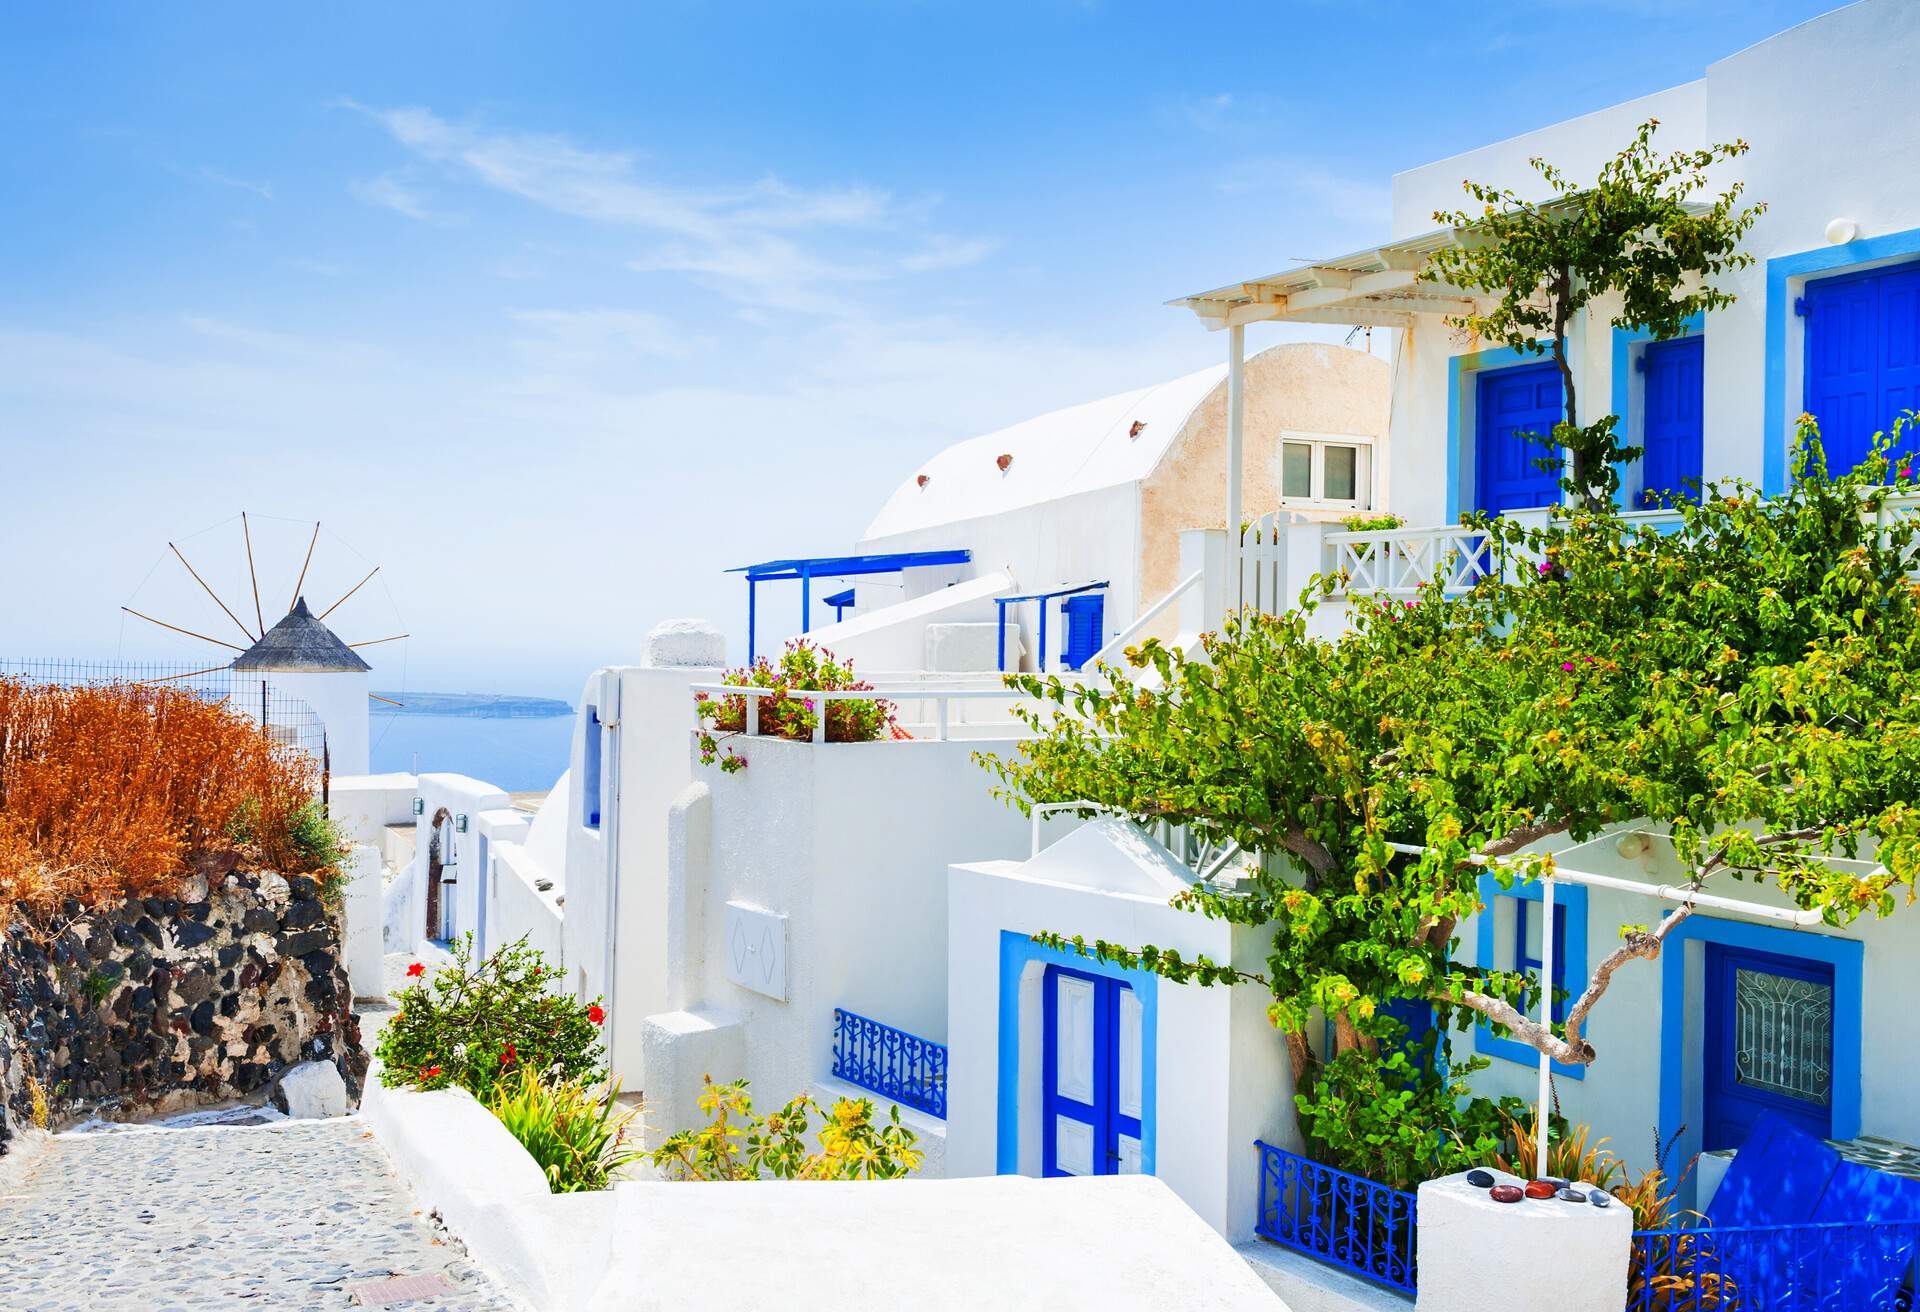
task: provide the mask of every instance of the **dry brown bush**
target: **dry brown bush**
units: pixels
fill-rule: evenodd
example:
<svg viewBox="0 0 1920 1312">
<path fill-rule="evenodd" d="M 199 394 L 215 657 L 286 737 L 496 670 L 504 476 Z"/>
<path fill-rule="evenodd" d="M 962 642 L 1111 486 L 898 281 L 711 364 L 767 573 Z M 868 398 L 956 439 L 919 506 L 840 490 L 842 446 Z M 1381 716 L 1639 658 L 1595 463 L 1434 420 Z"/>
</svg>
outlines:
<svg viewBox="0 0 1920 1312">
<path fill-rule="evenodd" d="M 68 897 L 96 907 L 132 896 L 164 895 L 176 889 L 197 854 L 248 848 L 248 854 L 276 870 L 311 869 L 314 859 L 295 842 L 294 827 L 312 798 L 315 767 L 310 756 L 269 740 L 247 718 L 178 689 L 136 684 L 46 688 L 0 677 L 0 918 L 13 906 L 49 913 Z"/>
</svg>

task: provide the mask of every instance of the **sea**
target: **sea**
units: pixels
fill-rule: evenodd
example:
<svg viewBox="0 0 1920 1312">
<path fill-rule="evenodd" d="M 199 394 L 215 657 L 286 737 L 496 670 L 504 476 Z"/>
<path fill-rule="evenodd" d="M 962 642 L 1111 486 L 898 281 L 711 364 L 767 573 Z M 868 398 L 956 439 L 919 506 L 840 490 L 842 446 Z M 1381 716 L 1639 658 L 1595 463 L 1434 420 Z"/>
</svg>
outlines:
<svg viewBox="0 0 1920 1312">
<path fill-rule="evenodd" d="M 371 716 L 371 768 L 376 772 L 456 772 L 487 782 L 509 792 L 548 790 L 568 767 L 574 715 L 489 717 L 473 715 L 434 715 L 408 711 Z"/>
</svg>

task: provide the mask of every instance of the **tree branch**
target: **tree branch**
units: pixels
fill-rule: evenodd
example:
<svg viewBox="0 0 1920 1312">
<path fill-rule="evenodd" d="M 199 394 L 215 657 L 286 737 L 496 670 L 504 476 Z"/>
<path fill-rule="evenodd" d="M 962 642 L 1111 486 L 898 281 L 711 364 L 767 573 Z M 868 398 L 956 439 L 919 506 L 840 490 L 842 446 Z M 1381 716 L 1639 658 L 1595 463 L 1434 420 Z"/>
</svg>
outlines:
<svg viewBox="0 0 1920 1312">
<path fill-rule="evenodd" d="M 1540 820 L 1511 831 L 1506 835 L 1485 845 L 1481 853 L 1488 857 L 1502 857 L 1511 855 L 1541 839 L 1566 830 L 1570 822 L 1564 819 Z"/>
</svg>

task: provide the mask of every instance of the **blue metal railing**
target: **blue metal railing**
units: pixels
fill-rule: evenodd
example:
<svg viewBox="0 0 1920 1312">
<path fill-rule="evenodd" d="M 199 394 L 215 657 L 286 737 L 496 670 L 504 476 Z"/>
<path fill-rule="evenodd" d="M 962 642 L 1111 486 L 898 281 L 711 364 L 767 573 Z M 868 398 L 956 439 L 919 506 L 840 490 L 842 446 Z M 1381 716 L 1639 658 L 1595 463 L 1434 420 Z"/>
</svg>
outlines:
<svg viewBox="0 0 1920 1312">
<path fill-rule="evenodd" d="M 1903 1312 L 1913 1306 L 1913 1290 L 1908 1278 L 1920 1240 L 1920 1221 L 1819 1223 L 1777 1226 L 1638 1231 L 1633 1234 L 1627 1312 Z"/>
<path fill-rule="evenodd" d="M 836 1007 L 832 1075 L 857 1086 L 939 1118 L 946 1118 L 948 1057 L 947 1047 Z"/>
<path fill-rule="evenodd" d="M 1263 1238 L 1304 1252 L 1320 1260 L 1410 1295 L 1416 1291 L 1416 1196 L 1316 1162 L 1258 1140 L 1261 1166 L 1256 1232 Z"/>
</svg>

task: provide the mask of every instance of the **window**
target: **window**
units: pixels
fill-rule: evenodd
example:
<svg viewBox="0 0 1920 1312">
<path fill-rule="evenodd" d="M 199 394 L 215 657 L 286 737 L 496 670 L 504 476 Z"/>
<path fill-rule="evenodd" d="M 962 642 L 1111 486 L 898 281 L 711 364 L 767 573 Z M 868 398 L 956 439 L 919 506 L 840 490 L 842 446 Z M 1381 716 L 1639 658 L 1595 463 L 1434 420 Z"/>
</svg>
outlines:
<svg viewBox="0 0 1920 1312">
<path fill-rule="evenodd" d="M 1514 899 L 1515 923 L 1514 970 L 1540 972 L 1544 960 L 1542 934 L 1544 917 L 1543 906 L 1525 899 Z M 1566 920 L 1567 907 L 1559 900 L 1556 888 L 1556 905 L 1554 909 L 1554 967 L 1552 987 L 1556 994 L 1563 994 L 1567 989 Z M 1557 995 L 1553 1001 L 1553 1017 L 1556 1022 L 1563 1021 L 1568 1000 Z"/>
<path fill-rule="evenodd" d="M 1539 972 L 1543 959 L 1542 888 L 1537 882 L 1502 889 L 1493 875 L 1483 875 L 1478 889 L 1483 908 L 1477 919 L 1478 962 L 1490 970 Z M 1584 987 L 1587 977 L 1587 890 L 1581 886 L 1555 883 L 1553 990 L 1573 994 Z M 1538 1066 L 1538 1050 L 1508 1035 L 1496 1035 L 1488 1022 L 1482 1021 L 1475 1028 L 1475 1051 L 1530 1066 Z M 1584 1079 L 1585 1066 L 1567 1066 L 1555 1062 L 1553 1072 L 1567 1078 Z M 1563 1020 L 1572 998 L 1560 997 L 1553 1002 L 1554 1019 Z M 1538 1001 L 1528 1011 L 1537 1020 Z"/>
<path fill-rule="evenodd" d="M 1353 510 L 1367 510 L 1371 505 L 1371 439 L 1284 432 L 1279 463 L 1279 485 L 1282 502 L 1323 505 Z"/>
<path fill-rule="evenodd" d="M 583 776 L 579 782 L 581 823 L 587 828 L 599 829 L 601 821 L 602 726 L 597 714 L 597 707 L 589 705 L 586 709 Z"/>
</svg>

